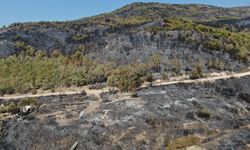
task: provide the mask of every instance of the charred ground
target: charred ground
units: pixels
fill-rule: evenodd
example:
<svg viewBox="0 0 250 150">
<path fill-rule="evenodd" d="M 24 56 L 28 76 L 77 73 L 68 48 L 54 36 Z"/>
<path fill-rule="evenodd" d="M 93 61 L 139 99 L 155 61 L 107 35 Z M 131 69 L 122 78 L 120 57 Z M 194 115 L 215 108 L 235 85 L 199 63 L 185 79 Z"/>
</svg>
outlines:
<svg viewBox="0 0 250 150">
<path fill-rule="evenodd" d="M 249 76 L 238 78 L 199 83 L 158 86 L 135 90 L 137 85 L 146 80 L 151 81 L 155 79 L 166 78 L 182 75 L 192 71 L 196 78 L 202 77 L 202 72 L 227 71 L 238 71 L 249 67 L 250 53 L 249 19 L 250 15 L 250 7 L 230 8 L 225 8 L 203 5 L 172 5 L 156 3 L 135 3 L 109 13 L 68 22 L 59 22 L 17 23 L 5 28 L 0 29 L 0 82 L 0 95 L 31 92 L 36 95 L 37 90 L 53 90 L 58 87 L 80 86 L 108 81 L 109 84 L 134 91 L 133 97 L 129 94 L 110 92 L 97 95 L 85 94 L 67 95 L 40 97 L 36 99 L 29 99 L 1 100 L 0 149 L 69 149 L 77 140 L 78 144 L 77 149 L 174 149 L 192 147 L 198 149 L 248 149 L 250 141 L 250 92 L 250 80 Z M 20 114 L 20 109 L 27 105 L 33 105 L 27 110 Z M 112 81 L 119 81 L 115 85 Z"/>
<path fill-rule="evenodd" d="M 79 142 L 78 149 L 166 149 L 183 148 L 195 145 L 199 148 L 214 149 L 249 149 L 250 135 L 249 94 L 249 76 L 246 77 L 202 83 L 182 84 L 144 88 L 138 91 L 138 97 L 132 99 L 130 95 L 122 94 L 103 93 L 100 98 L 93 95 L 86 96 L 82 95 L 66 96 L 68 95 L 45 97 L 41 97 L 37 99 L 40 105 L 35 111 L 24 116 L 20 116 L 15 119 L 8 120 L 1 123 L 1 149 L 68 149 L 77 141 Z M 15 100 L 9 101 L 15 102 Z"/>
</svg>

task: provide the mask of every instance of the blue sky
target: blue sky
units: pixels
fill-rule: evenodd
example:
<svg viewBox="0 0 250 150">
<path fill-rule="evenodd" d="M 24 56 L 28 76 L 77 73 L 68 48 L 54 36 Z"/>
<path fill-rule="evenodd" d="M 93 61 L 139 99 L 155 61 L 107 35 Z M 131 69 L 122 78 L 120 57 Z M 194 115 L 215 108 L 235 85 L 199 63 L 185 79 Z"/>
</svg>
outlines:
<svg viewBox="0 0 250 150">
<path fill-rule="evenodd" d="M 250 6 L 250 0 L 154 0 L 143 0 L 139 1 L 135 0 L 1 0 L 0 19 L 0 26 L 7 25 L 11 23 L 17 22 L 38 21 L 57 21 L 72 20 L 77 19 L 88 16 L 96 15 L 105 12 L 109 12 L 116 9 L 128 4 L 135 2 L 151 2 L 174 3 L 192 3 L 209 4 L 213 5 L 226 7 L 243 6 Z"/>
</svg>

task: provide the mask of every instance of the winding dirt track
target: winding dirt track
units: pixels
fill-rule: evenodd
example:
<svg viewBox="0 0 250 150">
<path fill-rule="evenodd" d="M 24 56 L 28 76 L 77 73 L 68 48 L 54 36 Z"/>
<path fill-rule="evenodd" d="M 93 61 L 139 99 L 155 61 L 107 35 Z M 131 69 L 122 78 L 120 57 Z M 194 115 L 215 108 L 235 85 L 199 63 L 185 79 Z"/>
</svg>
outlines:
<svg viewBox="0 0 250 150">
<path fill-rule="evenodd" d="M 100 90 L 90 90 L 87 86 L 85 87 L 79 87 L 66 89 L 56 90 L 57 91 L 53 93 L 46 91 L 45 92 L 33 95 L 34 94 L 28 94 L 10 95 L 5 95 L 4 97 L 0 97 L 0 99 L 5 100 L 15 99 L 26 98 L 44 97 L 49 96 L 67 95 L 80 94 L 82 90 L 84 90 L 90 95 L 96 95 L 98 98 L 101 92 L 109 91 L 108 90 L 108 88 L 107 88 Z M 153 83 L 153 87 L 154 86 L 171 85 L 181 83 L 190 83 L 201 82 L 205 82 L 209 81 L 211 82 L 216 80 L 234 78 L 238 78 L 250 75 L 250 71 L 246 71 L 248 72 L 237 73 L 233 73 L 227 74 L 225 72 L 219 73 L 216 76 L 210 77 L 194 80 L 187 79 L 185 80 L 167 81 L 163 82 L 164 81 Z"/>
<path fill-rule="evenodd" d="M 232 73 L 229 75 L 224 73 L 224 72 L 220 74 L 220 72 L 217 76 L 211 77 L 203 78 L 195 80 L 190 80 L 192 79 L 186 80 L 176 81 L 164 82 L 153 84 L 153 86 L 168 85 L 176 84 L 181 83 L 188 83 L 203 82 L 212 81 L 210 82 L 222 79 L 236 78 L 240 78 L 245 76 L 249 76 L 250 75 L 250 71 L 246 71 L 248 72 L 236 73 Z"/>
</svg>

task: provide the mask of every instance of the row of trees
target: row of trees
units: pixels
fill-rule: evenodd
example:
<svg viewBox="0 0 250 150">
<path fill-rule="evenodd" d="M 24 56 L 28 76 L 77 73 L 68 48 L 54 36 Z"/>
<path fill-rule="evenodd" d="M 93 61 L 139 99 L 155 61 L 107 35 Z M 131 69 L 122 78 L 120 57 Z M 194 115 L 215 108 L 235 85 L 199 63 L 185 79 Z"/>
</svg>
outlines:
<svg viewBox="0 0 250 150">
<path fill-rule="evenodd" d="M 77 53 L 73 55 L 69 56 L 64 56 L 60 54 L 55 54 L 49 57 L 38 52 L 34 57 L 21 55 L 17 56 L 12 56 L 4 59 L 0 59 L 0 94 L 25 93 L 39 89 L 43 89 L 46 90 L 50 89 L 52 90 L 57 87 L 82 86 L 87 84 L 91 84 L 99 82 L 105 82 L 108 76 L 111 72 L 114 66 L 110 63 L 106 64 L 99 64 L 83 56 L 78 56 Z"/>
<path fill-rule="evenodd" d="M 49 57 L 41 51 L 34 51 L 32 47 L 24 45 L 21 43 L 17 43 L 23 50 L 19 55 L 15 56 L 11 56 L 7 58 L 0 59 L 0 95 L 18 93 L 25 93 L 29 92 L 36 93 L 36 90 L 40 89 L 47 90 L 53 90 L 58 87 L 81 86 L 89 84 L 99 83 L 108 81 L 109 85 L 117 87 L 123 91 L 130 91 L 138 86 L 142 83 L 142 78 L 146 76 L 148 72 L 160 71 L 160 54 L 153 55 L 151 59 L 146 63 L 134 63 L 131 65 L 120 67 L 112 63 L 100 64 L 90 59 L 80 52 L 79 51 L 69 56 L 62 55 L 59 50 L 55 50 Z"/>
<path fill-rule="evenodd" d="M 109 86 L 119 88 L 122 92 L 133 91 L 145 81 L 153 82 L 153 72 L 161 72 L 161 57 L 159 54 L 155 54 L 145 63 L 134 62 L 126 66 L 118 66 L 113 63 L 100 64 L 92 60 L 85 56 L 84 51 L 80 50 L 69 56 L 62 55 L 59 50 L 55 50 L 52 54 L 48 55 L 41 51 L 35 51 L 33 47 L 25 45 L 22 43 L 17 43 L 18 46 L 22 48 L 22 52 L 16 56 L 11 56 L 0 60 L 0 95 L 18 93 L 25 93 L 29 92 L 36 93 L 37 89 L 52 90 L 59 87 L 82 86 L 89 84 L 107 82 Z M 202 66 L 197 66 L 193 72 L 193 78 L 198 78 L 202 77 Z M 179 66 L 179 62 L 172 62 L 174 68 Z M 167 76 L 164 72 L 163 78 L 167 79 Z"/>
</svg>

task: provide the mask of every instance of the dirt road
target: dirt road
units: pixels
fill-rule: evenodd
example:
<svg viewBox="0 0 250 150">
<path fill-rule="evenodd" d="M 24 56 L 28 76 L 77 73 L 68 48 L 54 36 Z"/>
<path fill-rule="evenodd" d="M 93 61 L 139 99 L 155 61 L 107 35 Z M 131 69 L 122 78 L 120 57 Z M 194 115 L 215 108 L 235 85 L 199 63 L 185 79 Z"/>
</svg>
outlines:
<svg viewBox="0 0 250 150">
<path fill-rule="evenodd" d="M 216 80 L 225 79 L 234 78 L 238 78 L 246 76 L 249 76 L 250 75 L 250 71 L 246 72 L 238 73 L 225 74 L 224 72 L 222 73 L 218 73 L 216 76 L 204 78 L 193 80 L 190 79 L 186 80 L 181 80 L 166 82 L 154 83 L 153 86 L 168 85 L 176 84 L 181 83 L 188 83 L 203 82 L 211 81 L 211 82 Z"/>
<path fill-rule="evenodd" d="M 74 87 L 76 88 L 72 88 L 58 89 L 54 92 L 53 93 L 49 91 L 43 91 L 42 93 L 34 94 L 36 95 L 30 94 L 23 94 L 7 95 L 3 96 L 5 97 L 0 97 L 0 99 L 5 100 L 13 99 L 26 98 L 31 98 L 47 96 L 60 95 L 65 95 L 80 94 L 82 90 L 84 90 L 90 95 L 92 94 L 97 96 L 98 98 L 101 92 L 109 91 L 108 90 L 108 88 L 107 88 L 100 90 L 91 90 L 87 87 Z M 238 78 L 250 75 L 250 71 L 246 71 L 248 72 L 236 73 L 231 73 L 229 74 L 224 72 L 218 73 L 213 73 L 207 76 L 209 76 L 210 77 L 195 80 L 185 79 L 178 79 L 175 81 L 158 81 L 153 83 L 152 85 L 154 86 L 169 85 L 181 83 L 186 83 L 205 82 L 209 81 L 211 82 L 216 80 L 232 78 Z M 212 78 L 211 76 L 212 74 Z"/>
</svg>

